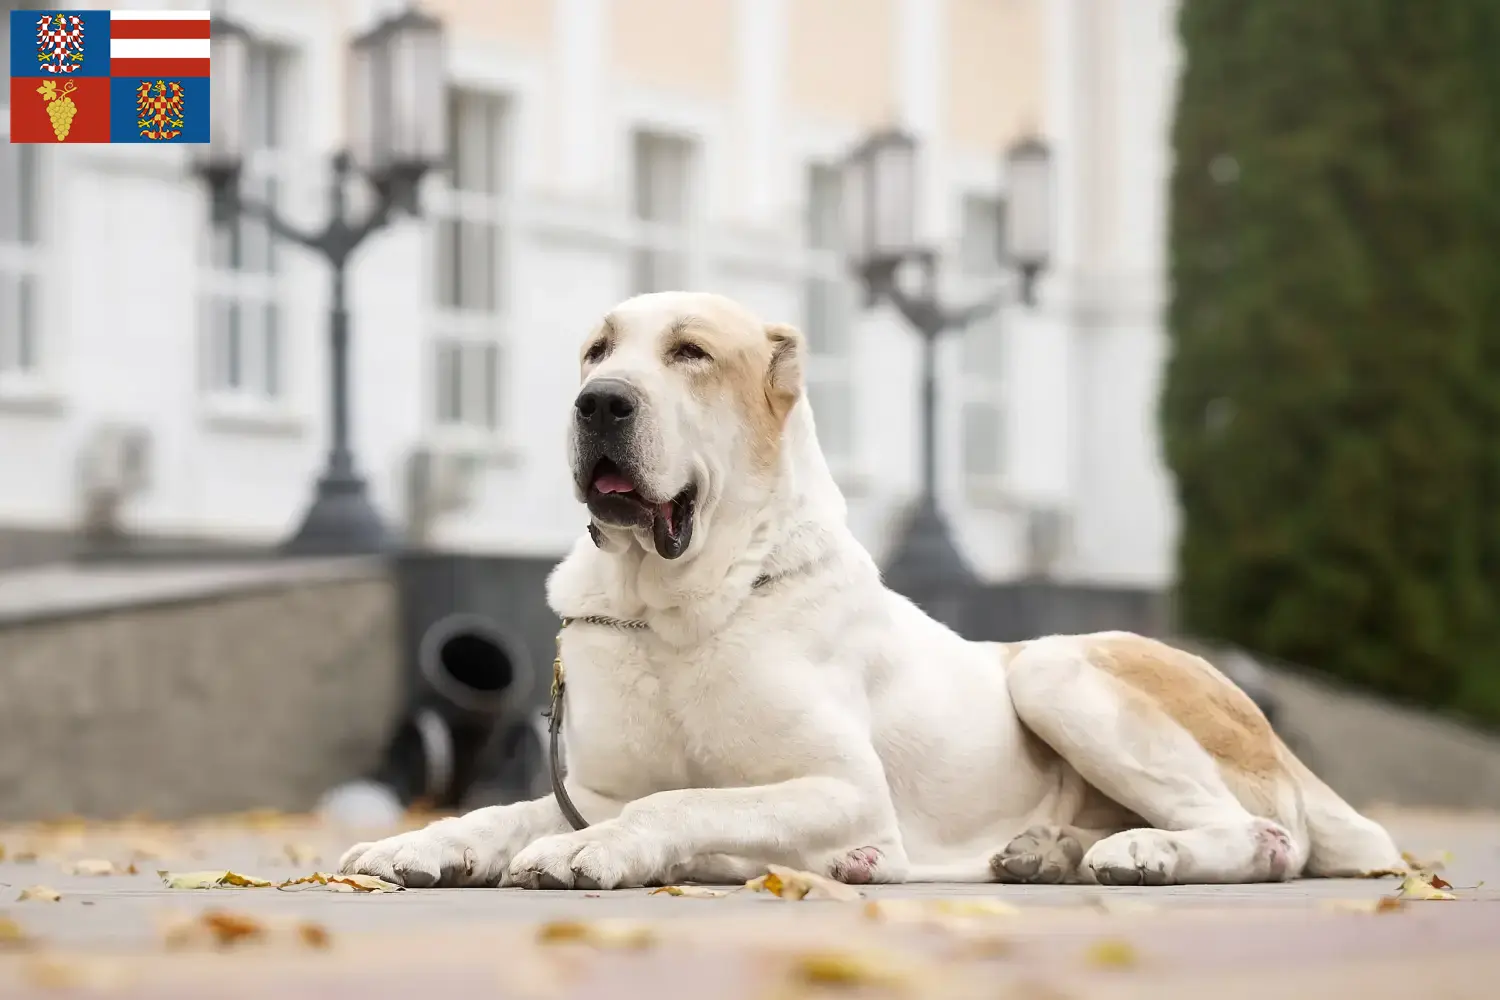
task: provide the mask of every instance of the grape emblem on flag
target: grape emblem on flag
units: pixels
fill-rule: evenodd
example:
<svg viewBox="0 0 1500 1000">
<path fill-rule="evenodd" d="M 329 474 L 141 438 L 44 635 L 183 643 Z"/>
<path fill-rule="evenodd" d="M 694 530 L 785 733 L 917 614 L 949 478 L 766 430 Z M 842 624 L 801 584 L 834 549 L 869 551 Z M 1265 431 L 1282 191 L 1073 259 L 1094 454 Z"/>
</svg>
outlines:
<svg viewBox="0 0 1500 1000">
<path fill-rule="evenodd" d="M 143 138 L 154 140 L 167 140 L 175 138 L 181 134 L 184 127 L 184 88 L 180 82 L 158 80 L 142 82 L 136 90 L 137 125 Z"/>
<path fill-rule="evenodd" d="M 37 21 L 37 59 L 41 70 L 50 73 L 65 74 L 75 72 L 84 61 L 84 19 L 78 15 L 46 14 Z"/>
<path fill-rule="evenodd" d="M 60 92 L 55 81 L 46 80 L 36 90 L 47 104 L 47 111 L 56 139 L 60 142 L 66 140 L 70 130 L 72 121 L 78 110 L 76 105 L 69 95 L 75 88 L 73 81 L 67 81 Z"/>
</svg>

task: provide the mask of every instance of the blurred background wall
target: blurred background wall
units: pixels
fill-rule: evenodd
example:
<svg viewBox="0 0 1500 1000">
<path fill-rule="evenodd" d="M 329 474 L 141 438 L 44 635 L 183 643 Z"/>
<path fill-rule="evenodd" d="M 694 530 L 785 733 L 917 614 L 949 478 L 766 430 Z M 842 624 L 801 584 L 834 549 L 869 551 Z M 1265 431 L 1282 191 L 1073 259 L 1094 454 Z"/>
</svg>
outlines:
<svg viewBox="0 0 1500 1000">
<path fill-rule="evenodd" d="M 451 36 L 451 175 L 428 179 L 426 219 L 401 222 L 360 251 L 351 274 L 356 453 L 383 511 L 435 547 L 494 554 L 558 556 L 584 523 L 570 496 L 560 448 L 580 340 L 602 311 L 636 291 L 713 288 L 807 331 L 814 349 L 810 389 L 822 438 L 850 498 L 855 531 L 880 557 L 916 484 L 917 340 L 887 308 L 863 313 L 837 247 L 838 158 L 872 127 L 899 123 L 922 139 L 923 233 L 949 252 L 950 294 L 979 296 L 1000 280 L 996 234 L 1006 215 L 1000 150 L 1023 132 L 1047 137 L 1058 165 L 1059 246 L 1036 313 L 1011 308 L 952 342 L 944 356 L 943 492 L 965 553 L 988 580 L 1028 577 L 1162 589 L 1171 577 L 1174 514 L 1154 427 L 1162 355 L 1163 231 L 1176 48 L 1173 3 L 1133 0 L 431 0 Z M 125 438 L 144 475 L 119 511 L 120 526 L 139 537 L 271 544 L 294 527 L 326 448 L 326 273 L 322 262 L 247 221 L 218 236 L 208 228 L 206 194 L 182 149 L 1 147 L 0 160 L 0 563 L 49 559 L 86 522 L 91 456 Z M 392 7 L 351 0 L 244 0 L 220 6 L 260 36 L 249 81 L 256 155 L 249 185 L 309 226 L 324 221 L 328 157 L 341 141 L 346 39 Z M 450 509 L 424 517 L 412 500 L 413 469 L 435 467 L 448 478 Z"/>
</svg>

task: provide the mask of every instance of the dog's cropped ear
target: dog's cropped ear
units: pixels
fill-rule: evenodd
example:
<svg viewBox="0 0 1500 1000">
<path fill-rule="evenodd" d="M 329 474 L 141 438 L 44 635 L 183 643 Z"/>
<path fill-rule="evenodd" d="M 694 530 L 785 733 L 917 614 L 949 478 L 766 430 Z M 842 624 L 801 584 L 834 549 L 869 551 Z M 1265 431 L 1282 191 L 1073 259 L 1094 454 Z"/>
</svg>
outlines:
<svg viewBox="0 0 1500 1000">
<path fill-rule="evenodd" d="M 766 395 L 772 410 L 778 419 L 783 419 L 803 392 L 805 340 L 801 332 L 787 324 L 771 324 L 764 329 L 772 349 L 770 362 L 766 374 Z"/>
</svg>

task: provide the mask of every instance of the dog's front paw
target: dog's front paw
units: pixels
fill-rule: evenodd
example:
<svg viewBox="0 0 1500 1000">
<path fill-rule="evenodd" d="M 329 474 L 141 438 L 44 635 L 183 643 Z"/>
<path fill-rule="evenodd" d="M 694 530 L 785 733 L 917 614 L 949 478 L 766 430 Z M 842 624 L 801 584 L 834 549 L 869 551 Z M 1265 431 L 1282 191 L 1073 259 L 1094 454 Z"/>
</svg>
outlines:
<svg viewBox="0 0 1500 1000">
<path fill-rule="evenodd" d="M 490 886 L 498 884 L 505 873 L 508 858 L 492 838 L 482 836 L 454 821 L 440 821 L 423 829 L 402 834 L 374 842 L 358 844 L 346 851 L 339 863 L 341 873 L 372 875 L 410 888 Z"/>
<path fill-rule="evenodd" d="M 513 885 L 535 889 L 610 889 L 643 886 L 664 879 L 670 867 L 651 839 L 606 822 L 579 832 L 542 837 L 515 856 L 509 868 L 508 879 Z"/>
</svg>

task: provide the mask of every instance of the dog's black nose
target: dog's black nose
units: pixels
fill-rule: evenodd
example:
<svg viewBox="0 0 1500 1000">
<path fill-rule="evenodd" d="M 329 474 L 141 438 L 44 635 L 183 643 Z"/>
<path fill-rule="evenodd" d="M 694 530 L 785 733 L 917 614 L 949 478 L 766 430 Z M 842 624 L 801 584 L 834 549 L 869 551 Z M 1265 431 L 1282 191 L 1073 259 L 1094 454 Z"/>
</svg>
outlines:
<svg viewBox="0 0 1500 1000">
<path fill-rule="evenodd" d="M 600 433 L 618 432 L 626 427 L 632 420 L 637 410 L 638 397 L 636 391 L 626 382 L 616 379 L 595 379 L 586 385 L 575 400 L 575 416 L 581 426 Z"/>
</svg>

